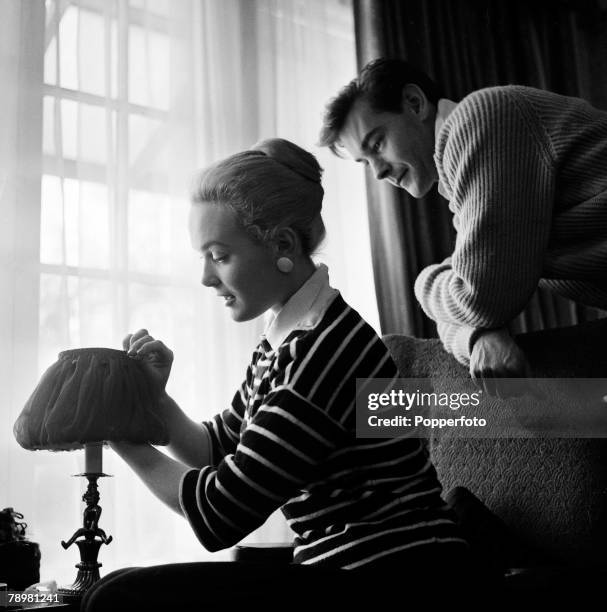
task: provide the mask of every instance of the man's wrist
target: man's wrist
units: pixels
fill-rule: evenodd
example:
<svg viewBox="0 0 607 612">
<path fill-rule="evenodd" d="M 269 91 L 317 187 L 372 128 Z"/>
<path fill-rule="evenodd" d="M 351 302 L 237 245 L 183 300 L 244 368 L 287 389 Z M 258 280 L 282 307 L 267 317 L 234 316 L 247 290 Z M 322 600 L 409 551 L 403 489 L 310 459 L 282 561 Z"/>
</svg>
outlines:
<svg viewBox="0 0 607 612">
<path fill-rule="evenodd" d="M 468 342 L 468 351 L 469 355 L 471 355 L 476 342 L 487 330 L 483 328 L 475 328 L 471 333 Z"/>
<path fill-rule="evenodd" d="M 499 328 L 490 329 L 484 328 L 476 328 L 471 334 L 469 340 L 469 350 L 471 355 L 475 344 L 479 338 L 487 334 L 491 334 L 503 338 L 511 338 L 510 333 L 506 327 Z"/>
</svg>

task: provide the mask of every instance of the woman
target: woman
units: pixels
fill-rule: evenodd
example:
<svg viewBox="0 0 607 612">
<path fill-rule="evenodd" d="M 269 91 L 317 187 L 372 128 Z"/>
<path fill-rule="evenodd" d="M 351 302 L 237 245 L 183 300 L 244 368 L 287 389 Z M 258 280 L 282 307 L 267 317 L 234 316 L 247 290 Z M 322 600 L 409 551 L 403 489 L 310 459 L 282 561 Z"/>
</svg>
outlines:
<svg viewBox="0 0 607 612">
<path fill-rule="evenodd" d="M 164 421 L 168 424 L 172 459 L 148 445 L 112 444 L 157 497 L 187 519 L 202 545 L 210 551 L 231 547 L 258 527 L 280 506 L 295 534 L 294 564 L 270 567 L 232 563 L 178 564 L 111 574 L 87 595 L 84 609 L 97 611 L 114 599 L 154 587 L 154 597 L 146 599 L 146 607 L 169 607 L 173 592 L 181 608 L 240 607 L 254 594 L 258 603 L 293 609 L 294 601 L 284 602 L 279 595 L 291 593 L 301 607 L 321 603 L 356 601 L 366 593 L 376 598 L 379 593 L 360 579 L 398 568 L 399 581 L 381 589 L 400 589 L 407 574 L 416 576 L 408 585 L 439 569 L 461 568 L 468 549 L 440 496 L 441 488 L 422 441 L 412 438 L 381 440 L 356 439 L 355 426 L 356 378 L 396 378 L 398 369 L 378 336 L 329 284 L 327 267 L 314 265 L 311 257 L 323 238 L 321 169 L 313 156 L 288 141 L 273 139 L 219 162 L 201 172 L 194 188 L 190 218 L 190 237 L 203 262 L 202 285 L 215 289 L 235 321 L 247 321 L 271 310 L 273 317 L 252 357 L 244 380 L 228 409 L 201 425 L 190 420 L 164 391 L 173 359 L 172 351 L 143 329 L 125 338 L 124 347 L 132 357 L 143 360 L 160 395 Z M 305 585 L 331 587 L 322 597 L 301 589 Z M 187 585 L 204 584 L 198 600 L 187 595 Z"/>
</svg>

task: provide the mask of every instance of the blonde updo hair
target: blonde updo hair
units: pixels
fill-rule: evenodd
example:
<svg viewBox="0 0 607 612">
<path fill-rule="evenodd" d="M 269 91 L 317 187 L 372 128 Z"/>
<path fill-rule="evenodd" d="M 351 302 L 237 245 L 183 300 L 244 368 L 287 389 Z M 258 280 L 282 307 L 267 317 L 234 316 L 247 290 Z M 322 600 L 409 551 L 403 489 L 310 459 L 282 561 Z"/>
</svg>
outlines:
<svg viewBox="0 0 607 612">
<path fill-rule="evenodd" d="M 313 155 L 291 142 L 283 139 L 274 138 L 259 142 L 249 150 L 232 155 L 200 171 L 195 178 L 192 194 L 192 203 L 213 203 L 226 206 L 233 211 L 244 228 L 257 240 L 265 244 L 274 238 L 279 229 L 290 228 L 299 236 L 303 253 L 308 256 L 314 253 L 325 237 L 325 229 L 321 214 L 324 191 L 321 182 L 322 169 Z"/>
</svg>

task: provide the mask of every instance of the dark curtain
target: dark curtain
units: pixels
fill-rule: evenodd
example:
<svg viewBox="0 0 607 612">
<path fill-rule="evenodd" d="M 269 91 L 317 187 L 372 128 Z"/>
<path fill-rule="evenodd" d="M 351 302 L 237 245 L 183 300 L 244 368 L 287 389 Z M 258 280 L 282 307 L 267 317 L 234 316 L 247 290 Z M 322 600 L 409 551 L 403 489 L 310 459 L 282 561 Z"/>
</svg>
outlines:
<svg viewBox="0 0 607 612">
<path fill-rule="evenodd" d="M 552 1 L 514 0 L 354 0 L 358 68 L 377 56 L 406 59 L 426 71 L 443 86 L 445 97 L 457 101 L 473 90 L 498 84 L 522 84 L 546 89 L 562 94 L 583 97 L 599 108 L 607 108 L 607 17 L 601 0 Z M 368 174 L 367 187 L 373 263 L 382 332 L 428 337 L 437 335 L 434 323 L 425 316 L 413 294 L 413 284 L 421 269 L 450 255 L 453 249 L 455 235 L 446 201 L 434 191 L 422 200 L 412 199 L 406 192 L 377 182 Z M 600 316 L 599 311 L 583 307 L 539 289 L 528 306 L 513 323 L 513 331 L 524 331 L 568 325 Z"/>
</svg>

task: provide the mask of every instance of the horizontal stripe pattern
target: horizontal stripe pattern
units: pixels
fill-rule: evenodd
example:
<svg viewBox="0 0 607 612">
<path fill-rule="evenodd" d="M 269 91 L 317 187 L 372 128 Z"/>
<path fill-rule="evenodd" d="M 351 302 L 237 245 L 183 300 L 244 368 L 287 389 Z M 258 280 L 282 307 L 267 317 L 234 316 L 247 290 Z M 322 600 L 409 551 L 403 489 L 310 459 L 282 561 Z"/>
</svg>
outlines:
<svg viewBox="0 0 607 612">
<path fill-rule="evenodd" d="M 264 522 L 280 506 L 296 536 L 295 562 L 306 564 L 325 564 L 334 567 L 352 568 L 408 553 L 415 547 L 457 541 L 464 545 L 440 495 L 442 491 L 424 445 L 417 439 L 366 440 L 355 437 L 355 411 L 356 378 L 394 378 L 398 371 L 381 339 L 339 295 L 329 305 L 315 328 L 293 331 L 275 351 L 264 339 L 254 351 L 246 376 L 229 409 L 204 424 L 211 439 L 213 465 L 185 473 L 180 488 L 182 508 L 201 543 L 209 550 L 218 550 L 233 545 Z"/>
</svg>

